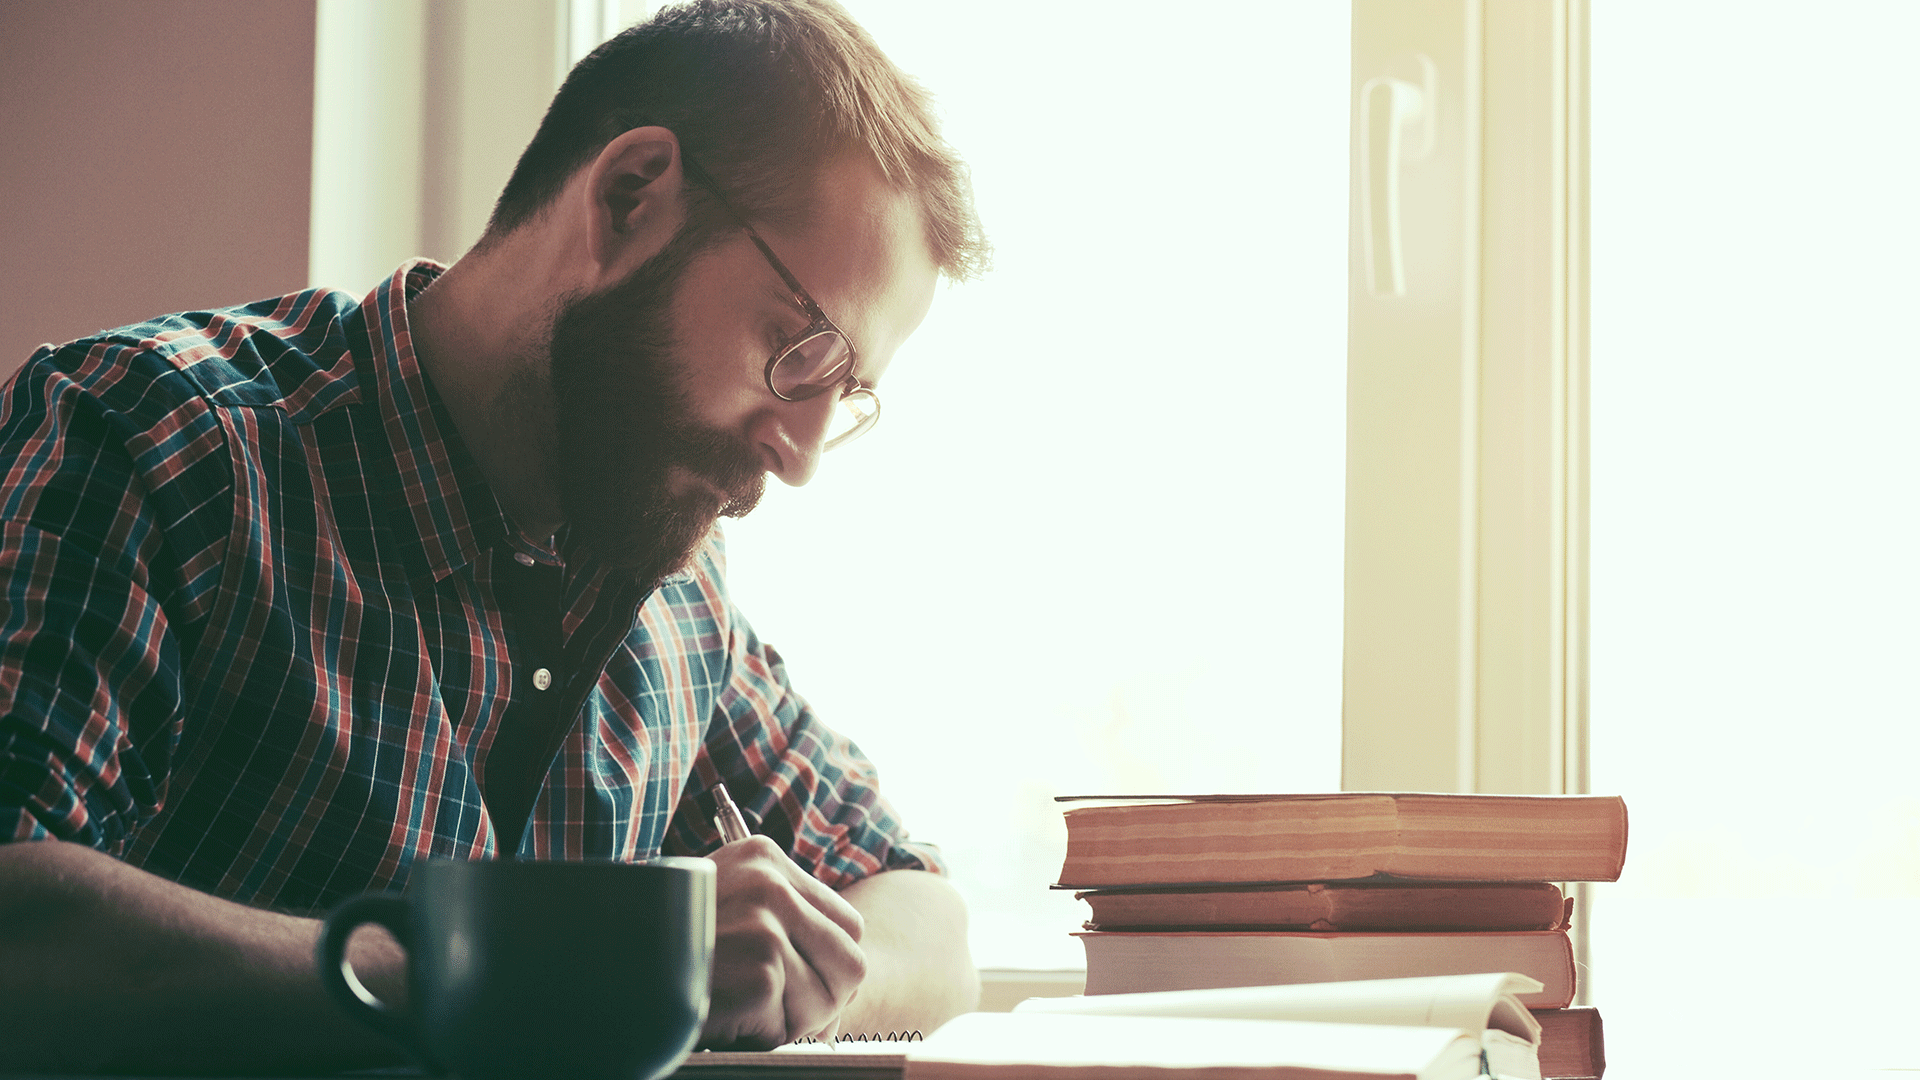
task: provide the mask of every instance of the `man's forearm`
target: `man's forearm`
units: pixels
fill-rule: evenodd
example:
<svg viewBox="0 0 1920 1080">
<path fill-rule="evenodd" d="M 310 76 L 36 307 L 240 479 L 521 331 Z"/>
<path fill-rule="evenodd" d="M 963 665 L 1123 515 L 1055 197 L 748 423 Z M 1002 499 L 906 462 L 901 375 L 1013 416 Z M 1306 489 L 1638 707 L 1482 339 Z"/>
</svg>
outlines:
<svg viewBox="0 0 1920 1080">
<path fill-rule="evenodd" d="M 964 902 L 944 877 L 919 871 L 901 870 L 874 875 L 840 891 L 866 921 L 859 944 L 867 959 L 867 976 L 842 1018 L 839 1030 L 848 1034 L 913 1030 L 930 1032 L 951 1017 L 978 1007 L 979 981 L 967 945 L 967 920 Z"/>
<path fill-rule="evenodd" d="M 79 844 L 48 842 L 0 844 L 0 1015 L 7 1018 L 8 1037 L 0 1041 L 0 1072 L 153 1069 L 326 1069 L 394 1063 L 403 1058 L 398 1048 L 350 1019 L 327 998 L 316 975 L 313 953 L 319 922 L 230 903 L 154 876 Z M 383 996 L 400 993 L 401 953 L 384 932 L 356 934 L 350 955 L 359 974 Z"/>
</svg>

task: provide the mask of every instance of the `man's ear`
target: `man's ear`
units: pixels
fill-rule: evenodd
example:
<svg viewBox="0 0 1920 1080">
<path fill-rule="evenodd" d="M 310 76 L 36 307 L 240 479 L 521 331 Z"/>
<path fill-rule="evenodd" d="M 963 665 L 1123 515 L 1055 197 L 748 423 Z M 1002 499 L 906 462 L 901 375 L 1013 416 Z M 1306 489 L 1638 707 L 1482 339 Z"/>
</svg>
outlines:
<svg viewBox="0 0 1920 1080">
<path fill-rule="evenodd" d="M 611 140 L 588 166 L 582 197 L 587 200 L 588 252 L 601 276 L 608 280 L 620 280 L 663 247 L 676 233 L 685 215 L 684 179 L 678 138 L 667 128 L 652 126 L 631 129 Z"/>
</svg>

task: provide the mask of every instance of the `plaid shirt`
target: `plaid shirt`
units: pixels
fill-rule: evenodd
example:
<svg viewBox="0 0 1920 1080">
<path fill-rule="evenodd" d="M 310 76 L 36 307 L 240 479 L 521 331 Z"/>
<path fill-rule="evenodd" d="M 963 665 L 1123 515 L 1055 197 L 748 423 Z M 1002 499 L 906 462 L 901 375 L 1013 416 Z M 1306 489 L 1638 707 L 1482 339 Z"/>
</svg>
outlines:
<svg viewBox="0 0 1920 1080">
<path fill-rule="evenodd" d="M 709 790 L 724 779 L 754 825 L 830 886 L 896 867 L 938 869 L 932 848 L 910 844 L 857 747 L 820 723 L 788 684 L 780 656 L 758 639 L 725 594 L 718 531 L 686 572 L 647 595 L 592 563 L 531 543 L 509 524 L 414 358 L 405 305 L 440 269 L 414 262 L 358 303 L 342 292 L 308 291 L 229 310 L 174 315 L 36 353 L 0 399 L 0 841 L 71 839 L 211 894 L 286 910 L 313 911 L 361 891 L 398 888 L 423 856 L 641 859 L 715 848 Z M 496 833 L 479 785 L 509 702 L 536 681 L 511 663 L 509 623 L 496 596 L 497 554 L 557 568 L 565 658 L 552 683 L 572 718 L 519 837 Z"/>
</svg>

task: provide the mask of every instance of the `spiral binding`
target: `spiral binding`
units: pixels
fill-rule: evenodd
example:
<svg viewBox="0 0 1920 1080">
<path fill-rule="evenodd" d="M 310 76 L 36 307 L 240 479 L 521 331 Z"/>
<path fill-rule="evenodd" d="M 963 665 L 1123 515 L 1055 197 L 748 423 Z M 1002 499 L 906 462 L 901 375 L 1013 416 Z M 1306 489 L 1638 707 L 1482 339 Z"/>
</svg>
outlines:
<svg viewBox="0 0 1920 1080">
<path fill-rule="evenodd" d="M 834 1045 L 840 1043 L 902 1043 L 923 1041 L 923 1035 L 918 1029 L 900 1032 L 842 1034 L 826 1039 L 820 1039 L 810 1036 L 794 1040 L 796 1045 Z"/>
</svg>

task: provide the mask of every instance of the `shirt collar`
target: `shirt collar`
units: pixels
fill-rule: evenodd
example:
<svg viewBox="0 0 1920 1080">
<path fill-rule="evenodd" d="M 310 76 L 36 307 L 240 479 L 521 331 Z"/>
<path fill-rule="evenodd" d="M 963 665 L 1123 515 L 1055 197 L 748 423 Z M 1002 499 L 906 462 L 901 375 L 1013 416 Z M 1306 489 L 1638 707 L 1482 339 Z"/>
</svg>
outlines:
<svg viewBox="0 0 1920 1080">
<path fill-rule="evenodd" d="M 517 535 L 417 359 L 406 308 L 446 267 L 430 260 L 410 260 L 367 296 L 361 307 L 370 355 L 366 358 L 381 425 L 389 447 L 395 482 L 393 516 L 397 536 L 414 571 L 430 574 L 436 581 L 475 561 L 484 550 L 512 537 L 516 546 L 538 551 Z"/>
</svg>

